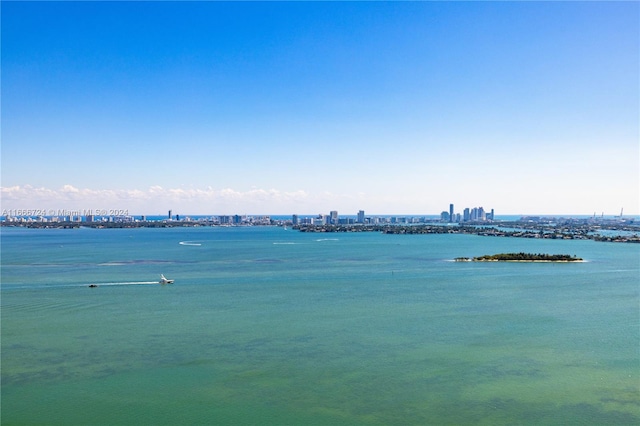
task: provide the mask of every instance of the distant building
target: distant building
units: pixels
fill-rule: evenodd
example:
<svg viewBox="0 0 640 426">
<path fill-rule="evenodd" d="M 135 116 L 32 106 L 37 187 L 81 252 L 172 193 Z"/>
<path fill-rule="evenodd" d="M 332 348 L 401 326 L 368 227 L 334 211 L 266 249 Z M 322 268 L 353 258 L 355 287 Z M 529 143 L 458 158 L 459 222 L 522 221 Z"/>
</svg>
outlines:
<svg viewBox="0 0 640 426">
<path fill-rule="evenodd" d="M 331 211 L 330 214 L 330 223 L 333 224 L 338 224 L 338 212 L 336 211 Z"/>
<path fill-rule="evenodd" d="M 452 222 L 454 221 L 454 204 L 450 204 L 449 209 L 449 221 Z"/>
<path fill-rule="evenodd" d="M 364 210 L 360 210 L 357 215 L 357 223 L 364 223 L 365 221 L 365 214 Z"/>
<path fill-rule="evenodd" d="M 168 219 L 172 219 L 172 210 L 169 210 L 168 213 Z"/>
<path fill-rule="evenodd" d="M 320 214 L 313 220 L 312 224 L 315 225 L 326 225 L 328 220 L 326 215 Z"/>
<path fill-rule="evenodd" d="M 297 225 L 299 222 L 299 220 L 298 215 L 294 214 L 293 216 L 292 214 L 292 223 L 293 225 Z"/>
<path fill-rule="evenodd" d="M 484 207 L 474 207 L 473 209 L 465 208 L 463 214 L 461 218 L 464 223 L 469 221 L 473 222 L 480 221 L 493 221 L 495 216 L 494 215 L 494 209 L 491 209 L 490 213 L 485 212 Z"/>
</svg>

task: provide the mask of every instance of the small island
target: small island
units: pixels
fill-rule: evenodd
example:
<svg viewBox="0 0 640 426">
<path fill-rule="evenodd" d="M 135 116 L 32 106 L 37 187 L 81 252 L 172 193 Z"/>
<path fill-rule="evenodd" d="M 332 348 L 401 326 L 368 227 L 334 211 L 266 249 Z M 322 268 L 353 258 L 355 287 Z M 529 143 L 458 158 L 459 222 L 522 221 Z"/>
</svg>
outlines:
<svg viewBox="0 0 640 426">
<path fill-rule="evenodd" d="M 565 254 L 536 254 L 519 252 L 521 253 L 503 253 L 491 255 L 485 255 L 473 258 L 461 257 L 456 258 L 453 260 L 460 262 L 470 261 L 479 262 L 492 262 L 496 261 L 515 262 L 581 262 L 584 260 L 578 257 Z"/>
</svg>

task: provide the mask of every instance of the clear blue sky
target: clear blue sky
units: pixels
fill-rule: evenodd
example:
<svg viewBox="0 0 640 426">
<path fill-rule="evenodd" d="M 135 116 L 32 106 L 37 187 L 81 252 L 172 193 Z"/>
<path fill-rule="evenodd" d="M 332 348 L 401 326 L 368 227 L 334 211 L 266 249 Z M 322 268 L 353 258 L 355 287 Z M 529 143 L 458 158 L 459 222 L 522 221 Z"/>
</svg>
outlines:
<svg viewBox="0 0 640 426">
<path fill-rule="evenodd" d="M 132 214 L 173 212 L 185 214 L 313 214 L 334 210 L 351 215 L 362 209 L 371 214 L 437 214 L 454 202 L 457 212 L 466 207 L 494 208 L 498 214 L 618 214 L 622 206 L 627 214 L 640 214 L 639 81 L 639 2 L 419 2 L 385 3 L 55 2 L 2 2 L 2 209 L 129 209 Z"/>
</svg>

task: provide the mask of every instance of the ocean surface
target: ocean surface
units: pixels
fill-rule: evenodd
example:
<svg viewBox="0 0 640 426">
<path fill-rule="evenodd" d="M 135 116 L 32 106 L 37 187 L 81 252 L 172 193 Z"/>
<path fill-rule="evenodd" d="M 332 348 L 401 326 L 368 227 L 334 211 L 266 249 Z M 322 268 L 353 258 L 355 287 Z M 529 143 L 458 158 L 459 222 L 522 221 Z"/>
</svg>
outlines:
<svg viewBox="0 0 640 426">
<path fill-rule="evenodd" d="M 154 229 L 1 229 L 1 420 L 3 425 L 174 425 L 178 424 L 281 425 L 467 425 L 559 424 L 640 425 L 640 245 L 586 241 L 539 240 L 461 235 L 385 235 L 377 233 L 311 234 L 276 227 L 204 228 Z M 586 263 L 491 263 L 453 262 L 452 258 L 514 251 L 577 255 Z M 176 281 L 171 285 L 155 284 L 161 274 Z"/>
</svg>

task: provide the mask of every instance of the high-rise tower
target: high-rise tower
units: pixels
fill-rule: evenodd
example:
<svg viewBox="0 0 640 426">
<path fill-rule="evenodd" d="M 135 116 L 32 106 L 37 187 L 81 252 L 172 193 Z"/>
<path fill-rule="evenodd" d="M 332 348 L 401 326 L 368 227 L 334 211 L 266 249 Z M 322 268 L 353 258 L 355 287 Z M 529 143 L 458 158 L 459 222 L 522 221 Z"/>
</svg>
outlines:
<svg viewBox="0 0 640 426">
<path fill-rule="evenodd" d="M 338 224 L 338 212 L 336 211 L 331 211 L 330 214 L 330 223 L 333 224 Z"/>
</svg>

